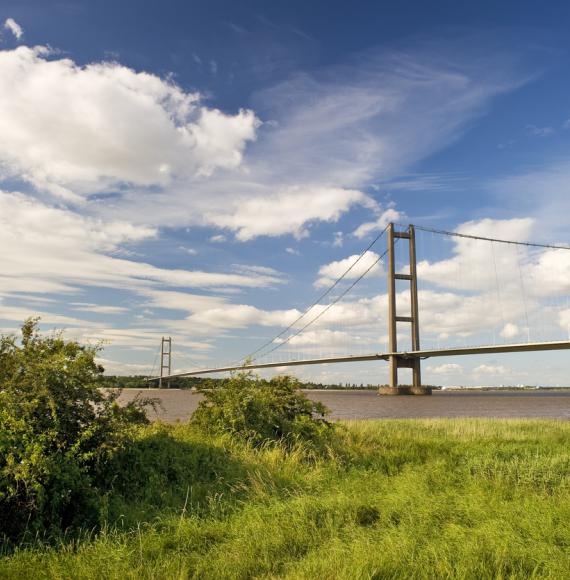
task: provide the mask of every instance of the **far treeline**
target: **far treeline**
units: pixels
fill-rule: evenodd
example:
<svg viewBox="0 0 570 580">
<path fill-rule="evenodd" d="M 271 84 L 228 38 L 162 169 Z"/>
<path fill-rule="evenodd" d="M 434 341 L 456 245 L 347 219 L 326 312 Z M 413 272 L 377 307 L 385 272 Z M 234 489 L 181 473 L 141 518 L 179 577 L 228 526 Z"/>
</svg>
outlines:
<svg viewBox="0 0 570 580">
<path fill-rule="evenodd" d="M 99 378 L 104 388 L 141 388 L 158 387 L 158 380 L 149 381 L 148 377 L 140 375 L 126 376 L 104 375 Z M 178 389 L 189 389 L 204 388 L 220 386 L 226 378 L 177 377 L 170 380 L 169 388 Z M 425 385 L 435 390 L 478 390 L 483 391 L 506 390 L 562 390 L 570 388 L 561 386 L 545 386 L 523 385 L 494 387 L 490 386 L 471 387 L 463 386 L 443 387 L 439 385 Z M 327 390 L 375 390 L 385 385 L 356 383 L 344 382 L 346 383 L 329 384 L 299 381 L 300 389 Z M 163 386 L 168 386 L 165 378 Z"/>
<path fill-rule="evenodd" d="M 148 377 L 139 375 L 131 376 L 121 376 L 105 375 L 100 378 L 105 388 L 139 388 L 158 387 L 158 380 L 153 380 L 149 381 Z M 180 389 L 205 388 L 209 386 L 215 387 L 228 379 L 218 378 L 180 377 L 170 379 L 170 388 Z M 299 381 L 300 389 L 328 390 L 342 389 L 353 390 L 377 390 L 381 385 L 376 384 L 350 383 L 327 384 L 311 382 L 305 382 Z M 162 386 L 166 387 L 167 380 L 165 378 Z M 441 386 L 432 386 L 433 389 L 441 389 Z"/>
</svg>

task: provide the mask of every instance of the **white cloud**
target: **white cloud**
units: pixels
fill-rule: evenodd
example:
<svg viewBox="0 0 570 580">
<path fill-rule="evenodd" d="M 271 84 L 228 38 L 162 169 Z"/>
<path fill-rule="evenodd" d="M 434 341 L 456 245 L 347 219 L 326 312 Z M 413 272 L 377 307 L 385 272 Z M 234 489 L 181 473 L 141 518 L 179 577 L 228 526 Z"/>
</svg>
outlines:
<svg viewBox="0 0 570 580">
<path fill-rule="evenodd" d="M 196 255 L 199 253 L 193 248 L 191 248 L 183 246 L 179 246 L 178 249 L 183 252 L 184 252 L 189 255 Z"/>
<path fill-rule="evenodd" d="M 250 305 L 242 304 L 226 304 L 215 308 L 205 309 L 198 311 L 186 318 L 183 324 L 187 325 L 199 332 L 211 333 L 211 329 L 233 329 L 244 328 L 253 325 L 276 327 L 285 326 L 291 323 L 299 316 L 300 312 L 295 309 L 266 311 Z"/>
<path fill-rule="evenodd" d="M 288 254 L 295 255 L 300 255 L 300 252 L 296 249 L 291 247 L 287 247 L 285 250 Z"/>
<path fill-rule="evenodd" d="M 569 338 L 570 336 L 570 309 L 562 309 L 559 313 L 559 323 L 560 327 L 567 331 Z"/>
<path fill-rule="evenodd" d="M 144 262 L 124 259 L 114 255 L 123 244 L 139 242 L 156 236 L 156 229 L 115 221 L 107 222 L 82 216 L 70 211 L 49 206 L 20 194 L 0 192 L 0 259 L 2 270 L 1 276 L 8 279 L 8 283 L 2 285 L 1 292 L 15 294 L 22 292 L 75 292 L 77 285 L 83 285 L 123 289 L 141 293 L 158 285 L 213 288 L 218 286 L 249 287 L 266 287 L 283 281 L 275 271 L 249 269 L 246 273 L 223 273 L 160 268 Z"/>
<path fill-rule="evenodd" d="M 513 373 L 511 369 L 502 365 L 494 365 L 482 364 L 473 369 L 473 374 L 486 375 L 504 375 Z"/>
<path fill-rule="evenodd" d="M 446 363 L 436 366 L 427 366 L 426 370 L 428 373 L 432 373 L 438 375 L 450 375 L 463 373 L 463 366 L 459 364 L 451 363 Z"/>
<path fill-rule="evenodd" d="M 335 222 L 354 205 L 368 203 L 367 197 L 359 191 L 330 187 L 306 187 L 294 186 L 281 191 L 271 196 L 253 197 L 246 199 L 235 199 L 228 213 L 209 214 L 208 220 L 219 227 L 226 228 L 236 232 L 236 240 L 247 241 L 262 235 L 277 236 L 291 233 L 298 239 L 308 236 L 308 224 L 316 221 Z"/>
<path fill-rule="evenodd" d="M 521 250 L 519 254 L 516 246 L 457 237 L 450 239 L 453 243 L 453 254 L 451 258 L 434 262 L 423 260 L 418 263 L 418 277 L 441 287 L 468 290 L 496 290 L 497 282 L 510 281 L 518 286 L 520 275 L 518 268 L 519 260 L 524 260 L 527 254 Z M 520 241 L 529 241 L 535 222 L 532 218 L 518 218 L 507 220 L 485 219 L 463 223 L 455 231 L 462 234 Z"/>
<path fill-rule="evenodd" d="M 356 264 L 344 278 L 346 280 L 355 280 L 369 269 L 368 276 L 377 276 L 382 274 L 382 260 L 379 261 L 379 255 L 372 251 L 367 251 L 357 263 L 359 255 L 353 255 L 341 260 L 334 261 L 319 268 L 319 278 L 314 282 L 315 287 L 325 287 L 330 285 L 336 280 L 351 266 L 356 263 Z"/>
<path fill-rule="evenodd" d="M 221 234 L 217 234 L 219 235 L 214 235 L 209 238 L 209 241 L 213 243 L 222 243 L 226 241 L 226 236 L 225 236 Z"/>
<path fill-rule="evenodd" d="M 510 323 L 506 323 L 500 333 L 501 337 L 509 339 L 518 336 L 521 332 L 520 328 L 516 324 Z"/>
<path fill-rule="evenodd" d="M 129 184 L 139 187 L 168 185 L 177 179 L 210 174 L 218 168 L 234 169 L 241 164 L 246 143 L 254 139 L 259 122 L 252 111 L 242 110 L 234 116 L 201 105 L 199 93 L 187 93 L 171 82 L 149 73 L 140 73 L 116 63 L 96 63 L 81 67 L 69 59 L 59 58 L 44 48 L 21 46 L 14 50 L 0 51 L 0 159 L 5 174 L 24 178 L 38 187 L 66 199 L 77 200 L 82 196 L 107 190 L 123 189 Z"/>
<path fill-rule="evenodd" d="M 233 271 L 237 272 L 241 274 L 251 275 L 265 275 L 277 278 L 282 275 L 278 271 L 271 267 L 265 266 L 254 265 L 246 264 L 233 264 L 231 267 Z"/>
<path fill-rule="evenodd" d="M 332 245 L 334 247 L 342 247 L 344 242 L 344 236 L 343 232 L 339 231 L 334 233 L 334 239 Z"/>
<path fill-rule="evenodd" d="M 518 337 L 530 340 L 561 340 L 560 328 L 565 328 L 561 306 L 551 302 L 570 293 L 570 249 L 540 249 L 465 238 L 452 238 L 452 257 L 431 263 L 424 259 L 418 265 L 418 277 L 425 290 L 420 291 L 420 307 L 422 311 L 422 327 L 427 320 L 431 330 L 443 337 L 453 336 L 464 337 L 479 333 L 486 333 L 485 342 L 492 343 L 499 337 L 511 342 Z M 521 241 L 529 241 L 536 221 L 529 218 L 506 220 L 483 220 L 465 223 L 456 230 L 463 233 Z M 426 282 L 447 291 L 436 293 L 426 289 Z M 441 312 L 450 312 L 444 317 L 437 317 L 435 307 Z"/>
<path fill-rule="evenodd" d="M 360 239 L 365 237 L 375 232 L 381 231 L 391 222 L 397 222 L 401 221 L 403 217 L 402 213 L 393 208 L 389 208 L 382 212 L 374 221 L 361 224 L 354 232 L 353 235 Z"/>
<path fill-rule="evenodd" d="M 77 318 L 58 314 L 38 309 L 35 305 L 34 307 L 12 306 L 4 305 L 0 300 L 0 320 L 4 320 L 16 322 L 20 324 L 27 318 L 31 316 L 37 316 L 41 317 L 42 321 L 46 323 L 61 326 L 80 326 L 87 323 L 85 321 Z"/>
<path fill-rule="evenodd" d="M 75 311 L 89 312 L 101 314 L 121 314 L 129 311 L 129 309 L 124 307 L 98 304 L 77 302 L 71 302 L 70 305 Z"/>
<path fill-rule="evenodd" d="M 443 342 L 441 346 L 445 346 L 445 341 L 461 338 L 465 338 L 485 334 L 484 343 L 493 343 L 492 335 L 495 330 L 498 334 L 503 319 L 518 319 L 523 316 L 524 311 L 521 303 L 514 301 L 503 305 L 499 304 L 493 292 L 489 292 L 466 296 L 458 293 L 448 292 L 436 292 L 428 290 L 420 290 L 419 295 L 420 318 L 422 333 L 435 335 Z M 409 311 L 409 298 L 408 293 L 403 293 L 399 298 L 399 304 Z"/>
<path fill-rule="evenodd" d="M 434 333 L 442 339 L 480 335 L 484 342 L 492 343 L 499 337 L 510 341 L 522 335 L 527 338 L 532 330 L 537 334 L 536 321 L 540 317 L 552 333 L 556 324 L 556 313 L 543 305 L 543 297 L 556 294 L 570 286 L 566 277 L 570 272 L 570 250 L 567 256 L 561 251 L 539 251 L 519 246 L 466 238 L 444 238 L 436 234 L 427 242 L 433 248 L 438 239 L 447 253 L 451 242 L 451 257 L 433 262 L 424 259 L 417 265 L 420 284 L 420 303 L 422 327 Z M 525 241 L 531 238 L 535 222 L 528 217 L 506 220 L 486 219 L 464 223 L 456 229 L 461 234 Z M 432 287 L 441 288 L 441 292 L 434 291 Z M 437 315 L 446 311 L 446 316 Z"/>
<path fill-rule="evenodd" d="M 7 18 L 4 23 L 4 28 L 10 31 L 18 41 L 22 37 L 23 33 L 23 28 L 12 18 Z"/>
</svg>

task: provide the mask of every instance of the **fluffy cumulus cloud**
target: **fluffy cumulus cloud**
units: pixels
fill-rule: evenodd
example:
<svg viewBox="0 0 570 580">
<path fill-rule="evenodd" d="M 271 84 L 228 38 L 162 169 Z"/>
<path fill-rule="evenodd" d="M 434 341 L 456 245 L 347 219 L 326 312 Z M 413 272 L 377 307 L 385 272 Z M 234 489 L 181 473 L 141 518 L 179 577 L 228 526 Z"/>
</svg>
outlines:
<svg viewBox="0 0 570 580">
<path fill-rule="evenodd" d="M 557 330 L 566 329 L 564 312 L 555 300 L 570 293 L 570 249 L 535 248 L 467 238 L 455 237 L 452 241 L 451 257 L 437 261 L 422 260 L 418 265 L 418 274 L 421 284 L 430 287 L 420 294 L 420 301 L 425 300 L 425 316 L 440 335 L 459 334 L 460 327 L 469 335 L 482 330 L 485 326 L 504 340 L 551 339 L 563 338 Z M 486 219 L 464 223 L 457 229 L 457 233 L 526 242 L 532 237 L 535 220 L 528 218 L 505 220 Z M 429 305 L 438 303 L 440 311 L 450 311 L 450 316 L 438 318 L 432 315 Z"/>
<path fill-rule="evenodd" d="M 206 332 L 210 332 L 213 328 L 221 330 L 243 328 L 255 325 L 274 327 L 283 327 L 293 322 L 299 316 L 300 312 L 294 309 L 269 311 L 260 309 L 250 305 L 242 304 L 226 304 L 213 308 L 203 309 L 189 316 L 185 321 L 196 329 L 202 329 Z M 197 330 L 197 332 L 202 332 L 202 330 Z"/>
<path fill-rule="evenodd" d="M 457 375 L 462 373 L 463 369 L 462 365 L 454 363 L 445 363 L 440 365 L 434 366 L 430 366 L 428 365 L 426 369 L 428 373 L 431 373 L 437 375 Z"/>
<path fill-rule="evenodd" d="M 516 324 L 512 323 L 506 323 L 500 333 L 501 337 L 509 339 L 519 336 L 521 332 L 520 328 Z"/>
<path fill-rule="evenodd" d="M 452 244 L 451 257 L 433 262 L 422 260 L 418 265 L 418 276 L 425 289 L 420 295 L 420 301 L 426 302 L 426 313 L 422 318 L 429 321 L 435 332 L 444 336 L 463 333 L 468 336 L 486 327 L 494 330 L 504 338 L 512 338 L 519 333 L 518 325 L 526 310 L 534 305 L 529 281 L 521 284 L 523 270 L 528 267 L 528 254 L 518 246 L 509 245 L 467 238 L 456 237 L 451 239 Z M 495 220 L 485 219 L 477 222 L 467 222 L 456 229 L 459 234 L 502 238 L 523 241 L 528 240 L 533 228 L 533 219 Z M 450 313 L 446 316 L 437 317 L 437 310 Z M 435 312 L 430 306 L 436 306 Z"/>
<path fill-rule="evenodd" d="M 173 83 L 148 73 L 137 72 L 118 63 L 104 62 L 82 66 L 45 48 L 21 46 L 14 50 L 0 51 L 0 157 L 4 174 L 20 177 L 59 196 L 71 199 L 127 184 L 142 186 L 167 185 L 177 178 L 210 174 L 217 168 L 235 168 L 240 165 L 246 143 L 254 139 L 259 122 L 252 111 L 242 110 L 233 115 L 202 106 L 199 94 L 186 92 Z"/>
<path fill-rule="evenodd" d="M 513 373 L 512 369 L 502 365 L 490 364 L 483 364 L 474 368 L 472 372 L 476 375 L 505 375 Z"/>
<path fill-rule="evenodd" d="M 210 214 L 207 219 L 215 225 L 235 231 L 237 240 L 246 241 L 262 235 L 275 236 L 291 233 L 297 238 L 302 238 L 308 235 L 307 225 L 314 221 L 335 222 L 345 212 L 355 205 L 372 203 L 368 197 L 356 190 L 346 190 L 341 188 L 308 186 L 308 187 L 294 186 L 270 196 L 256 197 L 234 201 L 227 214 Z"/>
<path fill-rule="evenodd" d="M 331 262 L 320 267 L 318 273 L 319 276 L 313 285 L 318 288 L 330 286 L 345 273 L 344 280 L 355 280 L 365 274 L 368 276 L 377 276 L 382 274 L 382 262 L 379 255 L 372 251 L 366 251 L 361 257 L 357 254 L 340 260 Z"/>
<path fill-rule="evenodd" d="M 377 217 L 374 221 L 362 223 L 354 232 L 353 235 L 360 239 L 369 236 L 370 234 L 382 231 L 391 222 L 396 223 L 402 220 L 403 214 L 394 208 L 389 208 L 382 212 L 379 212 Z"/>
<path fill-rule="evenodd" d="M 423 260 L 418 263 L 418 277 L 437 285 L 462 290 L 487 290 L 495 287 L 499 274 L 501 279 L 515 281 L 518 285 L 520 275 L 518 270 L 519 264 L 526 258 L 526 252 L 517 246 L 475 240 L 468 238 L 457 237 L 452 239 L 453 244 L 452 257 L 434 262 Z M 464 223 L 455 230 L 460 234 L 520 241 L 524 242 L 529 240 L 534 226 L 534 220 L 530 218 L 518 218 L 520 219 L 500 220 L 486 219 Z"/>
</svg>

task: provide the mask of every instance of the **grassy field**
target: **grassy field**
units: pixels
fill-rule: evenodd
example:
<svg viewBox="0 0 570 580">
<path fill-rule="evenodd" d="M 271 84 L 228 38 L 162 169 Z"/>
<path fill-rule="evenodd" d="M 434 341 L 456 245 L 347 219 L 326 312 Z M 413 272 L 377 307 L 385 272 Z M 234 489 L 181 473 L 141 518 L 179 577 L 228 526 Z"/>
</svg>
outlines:
<svg viewBox="0 0 570 580">
<path fill-rule="evenodd" d="M 39 537 L 14 551 L 4 550 L 0 559 L 0 578 L 351 578 L 570 578 L 570 422 L 460 419 L 456 420 L 400 420 L 343 423 L 337 439 L 324 458 L 301 448 L 289 453 L 274 447 L 255 450 L 224 438 L 209 438 L 184 425 L 170 427 L 157 425 L 142 429 L 136 446 L 122 460 L 116 492 L 108 497 L 104 514 L 111 523 L 99 534 L 86 532 L 80 539 L 63 538 L 55 545 L 41 544 Z"/>
</svg>

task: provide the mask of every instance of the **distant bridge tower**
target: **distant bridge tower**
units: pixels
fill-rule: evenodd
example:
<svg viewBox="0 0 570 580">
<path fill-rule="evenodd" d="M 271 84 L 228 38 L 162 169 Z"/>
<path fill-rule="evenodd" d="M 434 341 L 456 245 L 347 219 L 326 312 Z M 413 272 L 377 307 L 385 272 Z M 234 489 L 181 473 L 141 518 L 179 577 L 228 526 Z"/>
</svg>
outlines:
<svg viewBox="0 0 570 580">
<path fill-rule="evenodd" d="M 166 376 L 166 387 L 170 388 L 171 363 L 172 359 L 172 341 L 171 337 L 166 338 L 162 336 L 161 343 L 160 368 L 159 388 L 163 388 L 163 377 Z"/>
<path fill-rule="evenodd" d="M 396 231 L 393 222 L 388 227 L 388 323 L 389 345 L 389 386 L 380 388 L 380 394 L 389 395 L 431 395 L 431 388 L 421 386 L 421 361 L 419 357 L 406 358 L 398 353 L 397 336 L 398 322 L 410 324 L 411 338 L 411 351 L 420 351 L 419 316 L 417 278 L 417 265 L 415 235 L 415 229 L 413 225 L 409 226 L 407 231 Z M 396 273 L 395 245 L 397 239 L 407 240 L 409 247 L 409 273 Z M 398 315 L 396 303 L 397 287 L 397 281 L 405 281 L 409 283 L 410 301 L 410 315 L 402 316 Z M 411 368 L 413 377 L 412 386 L 400 386 L 398 380 L 398 368 Z"/>
</svg>

